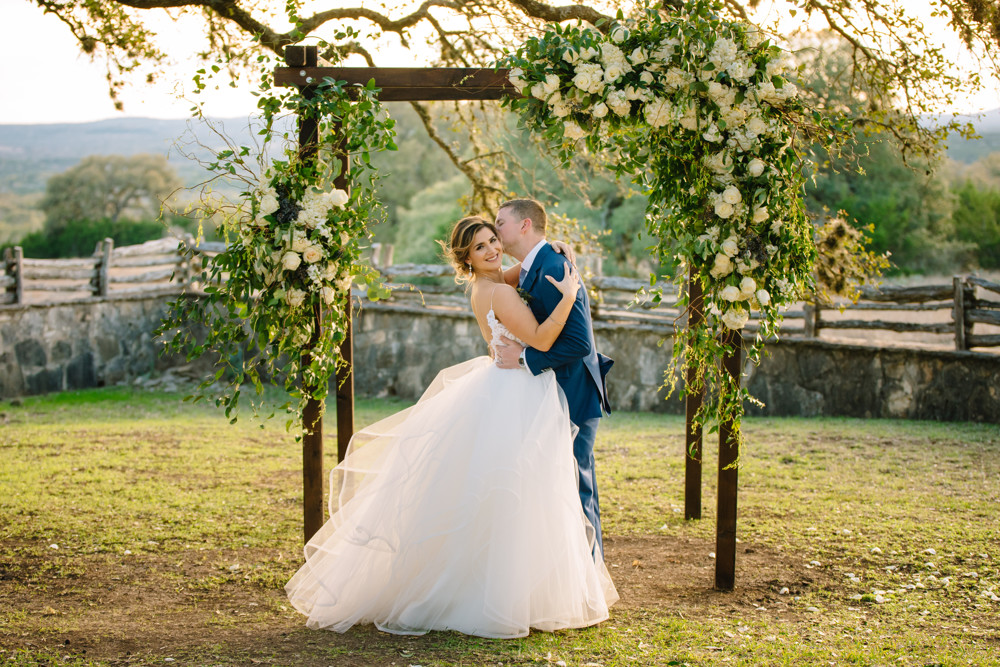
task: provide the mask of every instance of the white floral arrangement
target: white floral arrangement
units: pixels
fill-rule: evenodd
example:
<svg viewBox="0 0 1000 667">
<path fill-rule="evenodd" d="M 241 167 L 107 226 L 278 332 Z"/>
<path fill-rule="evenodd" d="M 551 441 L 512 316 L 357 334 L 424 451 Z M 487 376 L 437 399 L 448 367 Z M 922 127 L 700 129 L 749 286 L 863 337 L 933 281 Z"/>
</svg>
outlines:
<svg viewBox="0 0 1000 667">
<path fill-rule="evenodd" d="M 508 97 L 507 104 L 520 113 L 524 125 L 543 136 L 566 164 L 583 148 L 600 157 L 620 176 L 631 177 L 648 194 L 646 225 L 660 259 L 677 258 L 682 268 L 675 277 L 682 305 L 689 306 L 684 285 L 691 267 L 702 286 L 705 322 L 675 335 L 674 364 L 695 365 L 707 384 L 735 388 L 718 369 L 718 359 L 725 353 L 724 332 L 743 330 L 753 315 L 758 327 L 747 353 L 756 361 L 764 339 L 776 333 L 783 308 L 796 300 L 811 283 L 816 252 L 811 224 L 804 214 L 803 191 L 806 168 L 803 152 L 814 141 L 831 142 L 840 135 L 835 122 L 802 107 L 790 55 L 774 44 L 760 29 L 746 22 L 723 20 L 720 6 L 705 0 L 694 0 L 675 13 L 649 7 L 639 16 L 596 27 L 581 22 L 551 26 L 543 35 L 531 39 L 501 61 L 522 98 Z M 740 417 L 746 392 L 741 390 L 707 408 L 707 414 Z M 672 368 L 667 381 L 672 384 L 676 368 Z M 702 391 L 698 383 L 684 391 Z"/>
</svg>

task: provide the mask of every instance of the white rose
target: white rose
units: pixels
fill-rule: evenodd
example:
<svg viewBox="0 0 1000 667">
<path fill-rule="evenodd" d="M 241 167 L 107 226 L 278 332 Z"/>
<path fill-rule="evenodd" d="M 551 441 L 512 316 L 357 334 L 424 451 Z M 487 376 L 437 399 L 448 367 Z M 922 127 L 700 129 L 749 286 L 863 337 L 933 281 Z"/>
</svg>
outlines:
<svg viewBox="0 0 1000 667">
<path fill-rule="evenodd" d="M 687 108 L 685 114 L 680 119 L 679 123 L 685 130 L 694 131 L 698 129 L 698 118 L 696 109 L 693 105 Z"/>
<path fill-rule="evenodd" d="M 754 136 L 758 136 L 766 132 L 768 128 L 767 123 L 762 118 L 755 116 L 748 121 L 746 125 L 746 131 L 748 135 Z"/>
<path fill-rule="evenodd" d="M 619 26 L 612 31 L 611 36 L 612 41 L 616 43 L 620 43 L 624 41 L 626 37 L 626 31 L 624 27 Z"/>
<path fill-rule="evenodd" d="M 744 277 L 741 282 L 739 287 L 740 299 L 745 300 L 751 298 L 754 294 L 756 290 L 756 283 L 752 277 Z"/>
<path fill-rule="evenodd" d="M 743 200 L 739 189 L 733 186 L 729 186 L 722 194 L 722 200 L 730 204 L 734 205 L 738 204 Z"/>
<path fill-rule="evenodd" d="M 644 71 L 640 76 L 640 80 L 643 84 L 650 85 L 654 82 L 654 77 L 652 73 L 648 71 Z"/>
<path fill-rule="evenodd" d="M 322 259 L 323 255 L 322 249 L 317 245 L 313 244 L 306 247 L 302 253 L 302 258 L 306 263 L 312 264 Z"/>
<path fill-rule="evenodd" d="M 629 57 L 630 62 L 634 65 L 642 64 L 646 62 L 648 58 L 646 51 L 640 47 L 636 47 L 633 51 Z"/>
<path fill-rule="evenodd" d="M 548 95 L 547 102 L 550 106 L 554 106 L 562 102 L 562 96 L 560 92 L 556 91 Z"/>
<path fill-rule="evenodd" d="M 564 135 L 567 139 L 576 140 L 585 137 L 587 133 L 576 123 L 572 121 L 565 122 L 564 131 Z"/>
<path fill-rule="evenodd" d="M 756 298 L 758 302 L 761 306 L 767 306 L 770 302 L 770 296 L 769 292 L 765 289 L 761 289 L 756 291 Z"/>
<path fill-rule="evenodd" d="M 521 68 L 513 68 L 508 74 L 508 81 L 521 93 L 527 85 L 529 83 L 521 77 L 525 74 Z"/>
<path fill-rule="evenodd" d="M 735 330 L 743 329 L 749 318 L 749 313 L 740 307 L 736 307 L 725 312 L 722 317 L 723 323 L 729 328 Z"/>
<path fill-rule="evenodd" d="M 331 207 L 343 207 L 349 200 L 349 194 L 344 190 L 340 189 L 336 189 L 329 193 L 329 202 Z"/>
<path fill-rule="evenodd" d="M 749 174 L 753 177 L 757 177 L 761 176 L 764 170 L 765 166 L 764 162 L 758 158 L 754 158 L 747 164 L 747 170 Z"/>
<path fill-rule="evenodd" d="M 297 253 L 303 252 L 311 243 L 303 236 L 296 236 L 293 240 L 291 246 L 291 250 Z"/>
<path fill-rule="evenodd" d="M 607 66 L 604 72 L 603 81 L 608 84 L 613 83 L 625 73 L 625 68 L 621 65 L 616 63 Z"/>
<path fill-rule="evenodd" d="M 739 249 L 737 239 L 734 235 L 730 235 L 722 244 L 721 249 L 728 257 L 732 257 L 736 255 Z"/>
<path fill-rule="evenodd" d="M 724 254 L 720 253 L 715 256 L 713 267 L 710 271 L 710 274 L 713 278 L 718 279 L 730 274 L 733 269 L 733 265 L 729 257 Z"/>
<path fill-rule="evenodd" d="M 783 221 L 779 220 L 775 220 L 770 227 L 771 231 L 775 234 L 779 233 L 780 229 L 783 225 Z"/>
<path fill-rule="evenodd" d="M 328 281 L 332 281 L 336 279 L 337 273 L 337 266 L 333 263 L 328 263 L 322 275 L 323 279 Z"/>
<path fill-rule="evenodd" d="M 547 96 L 544 83 L 540 82 L 535 84 L 530 91 L 530 95 L 535 98 L 544 100 Z"/>
<path fill-rule="evenodd" d="M 733 215 L 735 211 L 733 206 L 727 202 L 720 200 L 715 205 L 714 209 L 717 216 L 724 219 L 727 219 Z"/>
<path fill-rule="evenodd" d="M 704 164 L 712 171 L 717 174 L 721 174 L 729 172 L 732 167 L 732 160 L 724 150 L 719 152 L 710 154 L 703 159 Z"/>
<path fill-rule="evenodd" d="M 753 214 L 753 223 L 758 224 L 763 222 L 767 220 L 769 215 L 767 207 L 759 207 L 754 209 Z M 776 231 L 773 226 L 772 224 L 772 230 Z"/>
<path fill-rule="evenodd" d="M 734 302 L 741 299 L 741 290 L 737 287 L 733 285 L 727 285 L 720 293 L 720 297 L 729 302 Z"/>
<path fill-rule="evenodd" d="M 321 295 L 324 303 L 328 305 L 332 304 L 335 299 L 336 293 L 333 287 L 328 286 L 324 286 L 321 291 Z"/>
<path fill-rule="evenodd" d="M 747 112 L 743 109 L 739 107 L 727 107 L 720 110 L 720 115 L 727 125 L 727 129 L 731 130 L 743 124 L 747 116 Z"/>
<path fill-rule="evenodd" d="M 281 263 L 284 270 L 293 271 L 297 269 L 301 263 L 301 259 L 298 253 L 294 252 L 286 252 L 282 257 Z"/>
<path fill-rule="evenodd" d="M 591 112 L 593 117 L 598 118 L 602 118 L 607 115 L 609 110 L 607 104 L 600 102 L 594 106 Z"/>
<path fill-rule="evenodd" d="M 566 62 L 570 64 L 577 64 L 580 60 L 580 55 L 576 50 L 572 49 L 567 49 L 563 54 L 562 58 Z"/>
<path fill-rule="evenodd" d="M 553 93 L 559 89 L 561 81 L 558 75 L 554 74 L 546 74 L 544 85 L 544 89 L 547 94 Z"/>
<path fill-rule="evenodd" d="M 580 52 L 580 60 L 590 60 L 598 55 L 599 51 L 593 47 L 588 47 Z"/>
<path fill-rule="evenodd" d="M 624 92 L 626 99 L 631 100 L 638 100 L 646 98 L 646 93 L 642 90 L 630 85 L 626 86 Z"/>
<path fill-rule="evenodd" d="M 286 303 L 290 306 L 294 308 L 301 306 L 306 296 L 306 292 L 295 288 L 291 288 L 286 292 L 285 297 Z"/>
<path fill-rule="evenodd" d="M 279 209 L 279 203 L 275 195 L 266 192 L 262 197 L 260 202 L 259 211 L 261 215 L 268 215 L 273 213 Z"/>
</svg>

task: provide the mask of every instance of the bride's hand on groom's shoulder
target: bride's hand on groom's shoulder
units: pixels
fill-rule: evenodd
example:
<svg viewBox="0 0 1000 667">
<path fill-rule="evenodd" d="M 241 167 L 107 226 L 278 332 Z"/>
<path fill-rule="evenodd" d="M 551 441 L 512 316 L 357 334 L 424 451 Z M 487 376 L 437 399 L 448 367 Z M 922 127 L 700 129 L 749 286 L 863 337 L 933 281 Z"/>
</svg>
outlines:
<svg viewBox="0 0 1000 667">
<path fill-rule="evenodd" d="M 576 260 L 576 254 L 573 248 L 568 244 L 562 241 L 555 240 L 550 242 L 550 244 L 556 252 L 565 256 L 571 264 L 575 266 Z"/>
<path fill-rule="evenodd" d="M 565 296 L 575 296 L 579 289 L 581 283 L 580 278 L 575 266 L 567 262 L 564 266 L 564 274 L 562 280 L 557 280 L 552 276 L 548 275 L 544 276 Z"/>
</svg>

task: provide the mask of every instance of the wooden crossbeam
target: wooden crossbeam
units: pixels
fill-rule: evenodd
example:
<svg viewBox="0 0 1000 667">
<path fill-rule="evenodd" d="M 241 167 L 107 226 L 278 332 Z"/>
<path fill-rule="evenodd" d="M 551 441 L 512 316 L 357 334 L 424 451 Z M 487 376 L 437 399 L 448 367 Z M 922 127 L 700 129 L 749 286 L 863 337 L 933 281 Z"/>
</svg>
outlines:
<svg viewBox="0 0 1000 667">
<path fill-rule="evenodd" d="M 379 99 L 385 101 L 487 100 L 495 100 L 509 95 L 520 96 L 518 90 L 508 82 L 508 69 L 468 68 L 394 68 L 320 67 L 280 67 L 275 69 L 274 80 L 277 86 L 305 87 L 319 83 L 327 77 L 353 85 L 365 85 L 372 79 L 380 90 Z"/>
</svg>

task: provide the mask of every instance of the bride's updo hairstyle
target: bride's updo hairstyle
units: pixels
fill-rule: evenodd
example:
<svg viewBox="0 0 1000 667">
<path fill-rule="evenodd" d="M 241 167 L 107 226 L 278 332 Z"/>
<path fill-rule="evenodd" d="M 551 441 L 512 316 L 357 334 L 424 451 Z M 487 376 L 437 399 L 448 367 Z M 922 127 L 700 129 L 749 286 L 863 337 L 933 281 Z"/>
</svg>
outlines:
<svg viewBox="0 0 1000 667">
<path fill-rule="evenodd" d="M 480 216 L 469 216 L 459 220 L 453 227 L 448 245 L 442 244 L 446 258 L 453 266 L 456 272 L 455 281 L 461 283 L 472 279 L 473 273 L 471 267 L 467 264 L 474 238 L 481 229 L 486 228 L 497 236 L 497 230 L 493 223 Z"/>
</svg>

